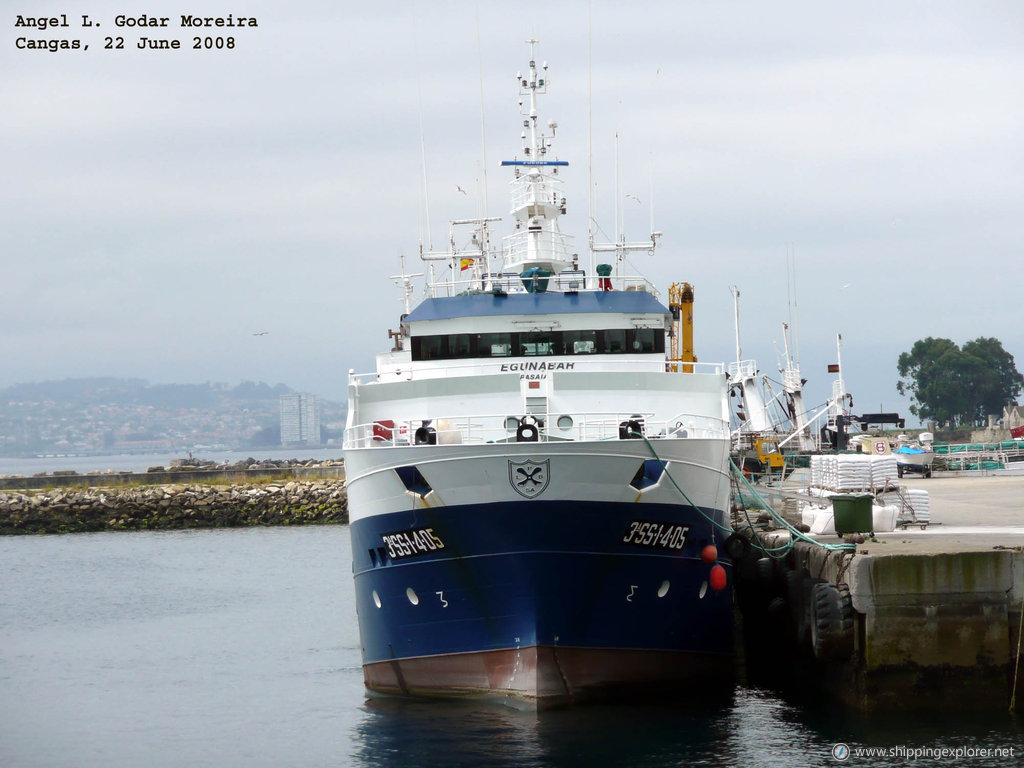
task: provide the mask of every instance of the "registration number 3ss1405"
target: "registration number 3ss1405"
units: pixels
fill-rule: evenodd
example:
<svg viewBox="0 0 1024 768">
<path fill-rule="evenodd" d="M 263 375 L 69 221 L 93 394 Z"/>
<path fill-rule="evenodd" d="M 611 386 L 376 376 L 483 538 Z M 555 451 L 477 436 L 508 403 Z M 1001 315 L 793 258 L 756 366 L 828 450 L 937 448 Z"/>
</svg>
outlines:
<svg viewBox="0 0 1024 768">
<path fill-rule="evenodd" d="M 382 541 L 387 548 L 389 557 L 396 559 L 422 554 L 445 549 L 445 544 L 441 538 L 433 532 L 433 528 L 420 528 L 383 534 Z"/>
<path fill-rule="evenodd" d="M 681 551 L 684 547 L 689 529 L 687 525 L 659 521 L 635 520 L 630 522 L 629 527 L 622 539 L 622 543 L 659 549 Z"/>
</svg>

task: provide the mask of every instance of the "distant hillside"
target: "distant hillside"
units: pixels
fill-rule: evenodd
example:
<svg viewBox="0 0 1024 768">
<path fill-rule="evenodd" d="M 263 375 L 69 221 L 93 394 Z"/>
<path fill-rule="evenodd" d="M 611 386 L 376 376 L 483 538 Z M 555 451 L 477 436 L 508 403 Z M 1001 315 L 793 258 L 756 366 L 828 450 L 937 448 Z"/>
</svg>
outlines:
<svg viewBox="0 0 1024 768">
<path fill-rule="evenodd" d="M 280 396 L 294 391 L 285 385 L 246 381 L 234 386 L 221 383 L 187 384 L 151 384 L 144 380 L 101 377 L 19 384 L 0 390 L 0 455 L 77 454 L 104 452 L 187 451 L 194 447 L 236 448 L 279 445 Z M 338 440 L 343 434 L 346 405 L 321 400 L 321 439 Z"/>
<path fill-rule="evenodd" d="M 282 395 L 294 391 L 282 383 L 272 386 L 262 382 L 245 381 L 234 387 L 221 383 L 188 384 L 150 384 L 144 379 L 98 378 L 71 378 L 62 380 L 17 384 L 0 391 L 0 401 L 55 402 L 70 406 L 102 404 L 128 406 L 147 406 L 157 408 L 211 408 L 232 401 L 241 403 L 276 400 Z"/>
</svg>

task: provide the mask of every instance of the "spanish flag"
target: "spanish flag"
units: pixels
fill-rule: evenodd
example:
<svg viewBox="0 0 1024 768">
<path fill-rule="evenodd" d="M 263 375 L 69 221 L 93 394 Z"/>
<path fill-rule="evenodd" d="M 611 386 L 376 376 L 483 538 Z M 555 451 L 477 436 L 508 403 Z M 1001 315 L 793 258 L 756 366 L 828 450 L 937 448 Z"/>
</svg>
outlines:
<svg viewBox="0 0 1024 768">
<path fill-rule="evenodd" d="M 828 373 L 840 373 L 840 368 L 839 364 L 828 364 Z"/>
<path fill-rule="evenodd" d="M 460 271 L 464 271 L 472 267 L 475 261 L 471 258 L 462 258 L 460 264 Z"/>
</svg>

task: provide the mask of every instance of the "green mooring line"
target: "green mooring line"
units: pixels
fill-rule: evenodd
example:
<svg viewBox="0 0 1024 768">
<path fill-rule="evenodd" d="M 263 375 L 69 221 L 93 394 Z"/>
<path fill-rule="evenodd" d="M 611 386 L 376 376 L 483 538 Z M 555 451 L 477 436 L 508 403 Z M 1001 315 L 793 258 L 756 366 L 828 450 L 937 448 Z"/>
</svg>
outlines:
<svg viewBox="0 0 1024 768">
<path fill-rule="evenodd" d="M 774 509 L 742 474 L 735 462 L 730 459 L 731 473 L 738 481 L 742 481 L 753 495 L 767 510 L 772 520 L 790 533 L 791 537 L 789 541 L 779 547 L 767 548 L 759 542 L 756 534 L 752 536 L 752 544 L 770 557 L 781 558 L 788 554 L 793 548 L 797 539 L 830 551 L 855 551 L 856 545 L 851 543 L 833 544 L 818 541 L 806 535 L 794 527 L 780 515 Z M 688 496 L 668 471 L 667 464 L 659 455 L 649 439 L 641 433 L 630 432 L 631 436 L 642 438 L 652 455 L 660 464 L 664 474 L 668 476 L 672 484 L 688 504 L 715 527 L 728 534 L 736 533 L 733 529 L 723 525 L 706 514 Z M 753 533 L 754 528 L 745 505 L 744 512 L 748 526 Z"/>
<path fill-rule="evenodd" d="M 795 544 L 794 539 L 799 539 L 807 543 L 818 546 L 830 551 L 855 551 L 856 545 L 851 543 L 833 544 L 818 541 L 808 536 L 794 527 L 780 515 L 774 509 L 758 492 L 742 473 L 734 461 L 730 460 L 733 475 L 738 481 L 742 481 L 757 500 L 764 505 L 772 520 L 788 531 L 792 536 L 786 547 L 786 554 Z M 749 516 L 747 516 L 748 524 L 750 524 Z M 770 551 L 776 551 L 780 547 Z"/>
<path fill-rule="evenodd" d="M 701 508 L 692 502 L 692 501 L 674 479 L 668 471 L 666 462 L 658 455 L 655 449 L 647 437 L 641 433 L 629 432 L 630 435 L 643 439 L 649 449 L 656 460 L 661 464 L 662 470 L 664 475 L 668 476 L 673 485 L 689 505 L 692 507 L 715 527 L 728 534 L 735 533 L 731 527 L 724 526 L 703 512 Z"/>
</svg>

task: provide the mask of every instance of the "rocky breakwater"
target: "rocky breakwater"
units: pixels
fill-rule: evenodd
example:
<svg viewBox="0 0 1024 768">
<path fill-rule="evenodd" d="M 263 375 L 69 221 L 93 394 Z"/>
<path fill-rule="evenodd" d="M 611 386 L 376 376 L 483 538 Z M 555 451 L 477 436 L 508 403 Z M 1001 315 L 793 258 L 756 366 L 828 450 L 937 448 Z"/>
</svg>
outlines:
<svg viewBox="0 0 1024 768">
<path fill-rule="evenodd" d="M 66 488 L 24 492 L 0 491 L 0 534 L 59 533 L 111 530 L 166 529 L 348 523 L 347 496 L 342 478 L 317 480 L 219 485 L 193 484 L 169 484 L 134 487 L 110 487 Z"/>
</svg>

